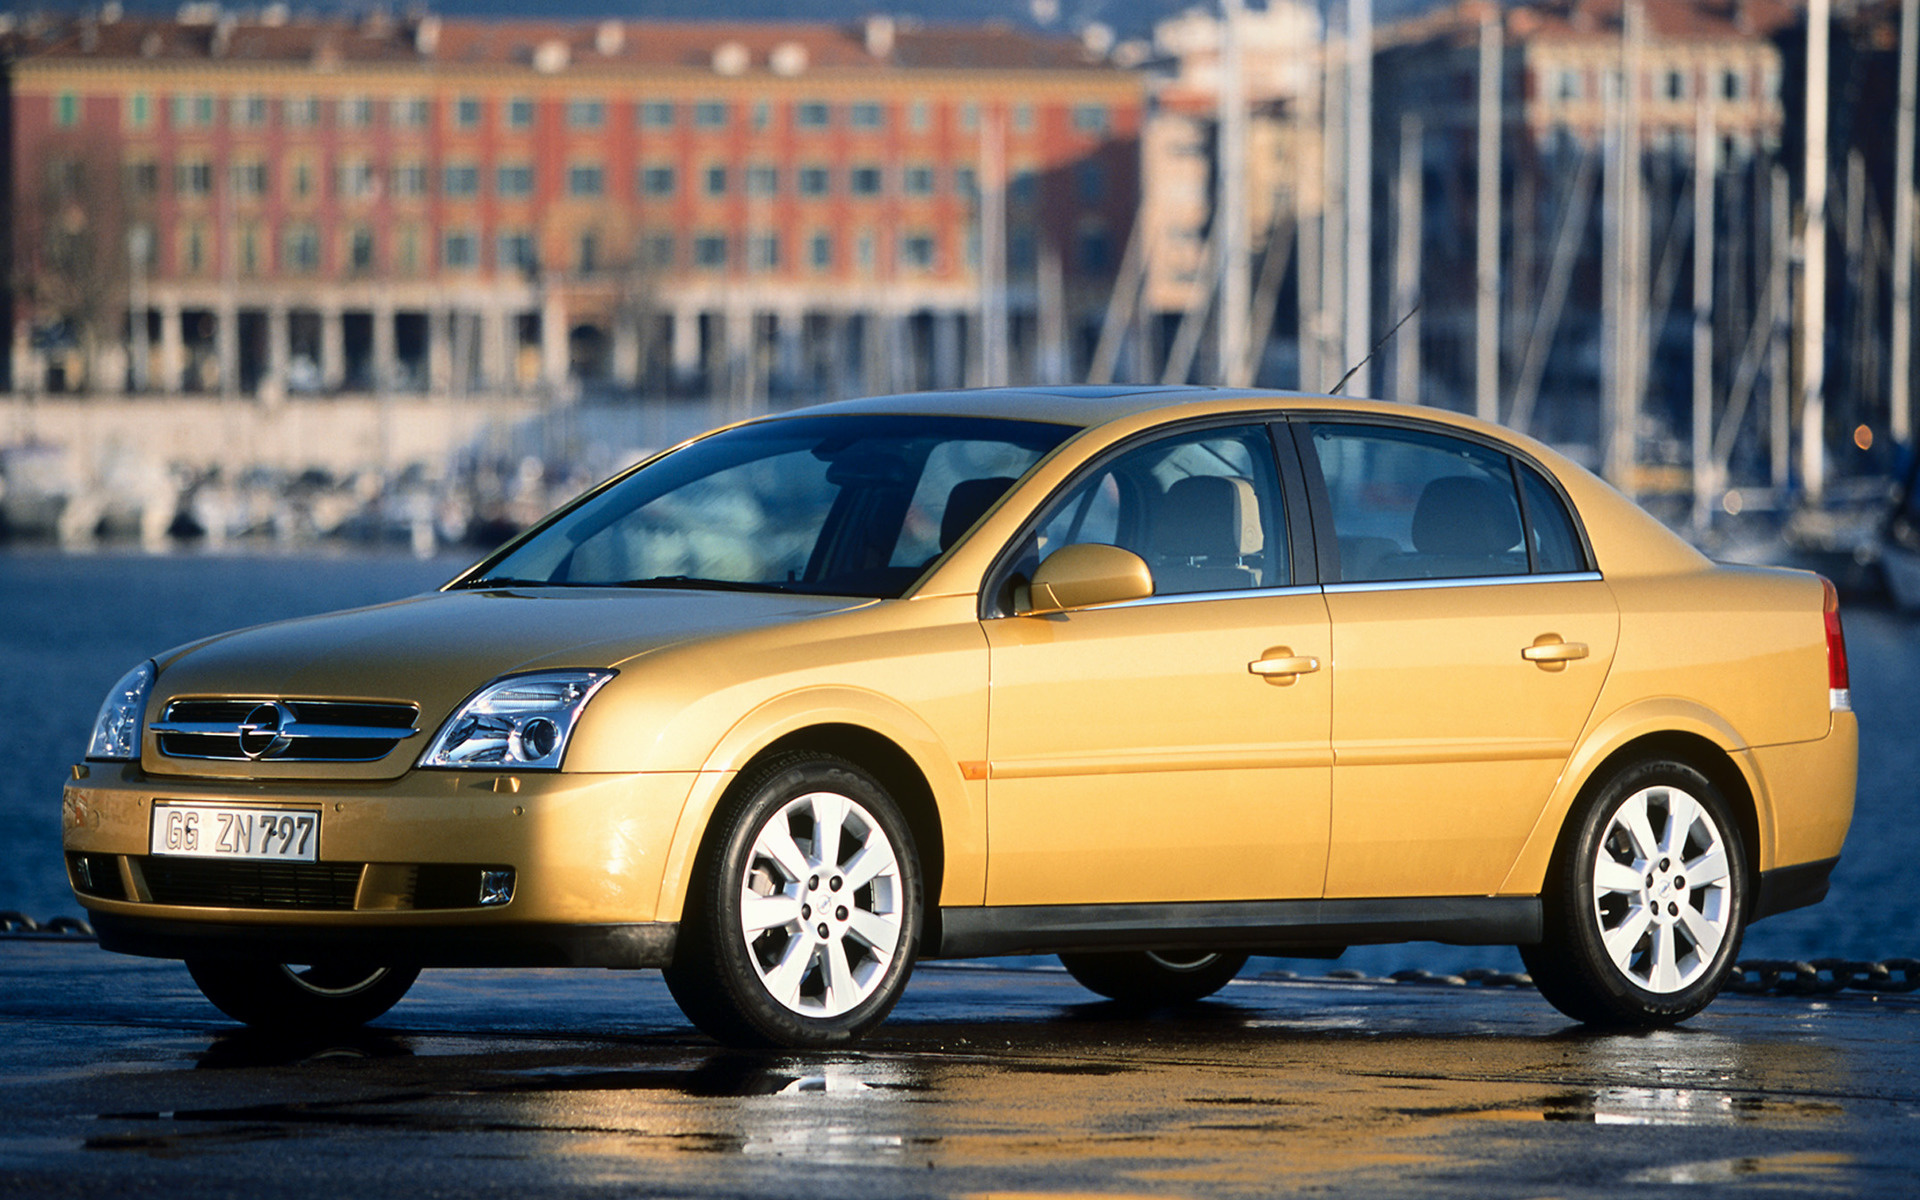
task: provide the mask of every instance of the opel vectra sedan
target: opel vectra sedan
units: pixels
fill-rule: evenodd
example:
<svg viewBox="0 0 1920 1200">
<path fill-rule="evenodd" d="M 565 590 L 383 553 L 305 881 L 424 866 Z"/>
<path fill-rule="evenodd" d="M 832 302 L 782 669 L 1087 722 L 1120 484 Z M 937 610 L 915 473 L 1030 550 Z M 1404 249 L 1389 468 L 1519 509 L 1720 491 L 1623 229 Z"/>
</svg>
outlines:
<svg viewBox="0 0 1920 1200">
<path fill-rule="evenodd" d="M 682 444 L 591 490 L 432 595 L 213 637 L 139 663 L 110 693 L 62 803 L 70 880 L 109 951 L 183 959 L 210 1001 L 241 1022 L 296 1030 L 355 1024 L 385 1013 L 426 966 L 658 967 L 691 1020 L 726 1043 L 810 1047 L 846 1042 L 885 1018 L 918 959 L 1055 952 L 1092 991 L 1138 1005 L 1194 1000 L 1222 987 L 1252 954 L 1327 956 L 1361 943 L 1516 944 L 1545 998 L 1583 1023 L 1664 1026 L 1700 1011 L 1726 980 L 1746 923 L 1823 897 L 1851 818 L 1858 742 L 1834 587 L 1811 573 L 1714 565 L 1579 466 L 1529 439 L 1449 413 L 1296 394 L 1140 387 L 978 391 L 859 400 L 745 422 Z"/>
</svg>

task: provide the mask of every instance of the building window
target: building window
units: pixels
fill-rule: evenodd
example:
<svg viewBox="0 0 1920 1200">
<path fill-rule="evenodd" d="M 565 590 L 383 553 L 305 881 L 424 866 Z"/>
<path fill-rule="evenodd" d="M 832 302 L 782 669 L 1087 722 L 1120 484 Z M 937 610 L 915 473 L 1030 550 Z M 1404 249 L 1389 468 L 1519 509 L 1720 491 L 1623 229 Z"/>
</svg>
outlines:
<svg viewBox="0 0 1920 1200">
<path fill-rule="evenodd" d="M 670 269 L 675 263 L 675 238 L 666 232 L 647 235 L 643 247 L 644 260 L 647 266 L 658 269 Z"/>
<path fill-rule="evenodd" d="M 578 274 L 583 276 L 597 273 L 601 268 L 600 240 L 597 232 L 589 231 L 581 234 L 577 241 L 575 263 Z"/>
<path fill-rule="evenodd" d="M 777 167 L 767 164 L 755 164 L 747 167 L 744 180 L 747 193 L 753 196 L 772 196 L 777 194 L 779 174 Z"/>
<path fill-rule="evenodd" d="M 900 245 L 900 255 L 902 266 L 909 270 L 920 271 L 931 271 L 935 264 L 935 241 L 931 235 L 923 233 L 909 233 L 902 237 Z"/>
<path fill-rule="evenodd" d="M 511 270 L 526 272 L 536 269 L 535 241 L 530 232 L 518 230 L 500 234 L 497 243 L 497 268 L 504 271 Z"/>
<path fill-rule="evenodd" d="M 832 235 L 824 230 L 813 233 L 809 241 L 809 262 L 814 269 L 823 271 L 832 268 L 833 246 Z"/>
<path fill-rule="evenodd" d="M 1729 68 L 1723 72 L 1722 81 L 1722 98 L 1731 101 L 1739 101 L 1745 99 L 1746 87 L 1746 80 L 1744 74 L 1737 69 Z"/>
<path fill-rule="evenodd" d="M 400 273 L 408 275 L 416 274 L 421 267 L 420 244 L 420 230 L 416 227 L 410 225 L 402 228 L 398 234 L 396 255 L 397 267 Z"/>
<path fill-rule="evenodd" d="M 310 197 L 314 189 L 314 165 L 305 159 L 294 162 L 291 175 L 293 196 L 298 199 Z"/>
<path fill-rule="evenodd" d="M 408 130 L 423 130 L 429 124 L 430 104 L 424 97 L 401 97 L 393 100 L 391 104 L 391 122 L 394 128 Z"/>
<path fill-rule="evenodd" d="M 1033 204 L 1038 196 L 1038 175 L 1033 167 L 1023 167 L 1015 170 L 1008 181 L 1007 194 L 1010 201 L 1022 204 Z"/>
<path fill-rule="evenodd" d="M 496 194 L 502 198 L 515 199 L 524 198 L 531 195 L 533 182 L 533 169 L 530 164 L 521 164 L 502 165 L 496 168 Z"/>
<path fill-rule="evenodd" d="M 969 166 L 962 166 L 954 168 L 954 187 L 957 194 L 965 198 L 972 199 L 977 198 L 979 194 L 978 174 L 976 168 Z"/>
<path fill-rule="evenodd" d="M 592 198 L 604 195 L 604 175 L 603 168 L 594 164 L 574 164 L 569 166 L 567 177 L 569 195 L 578 198 Z"/>
<path fill-rule="evenodd" d="M 672 165 L 647 165 L 640 169 L 640 190 L 643 195 L 651 197 L 671 197 L 676 191 L 676 170 Z"/>
<path fill-rule="evenodd" d="M 977 103 L 969 101 L 962 104 L 959 109 L 959 122 L 962 130 L 969 133 L 977 131 L 979 127 L 979 107 Z"/>
<path fill-rule="evenodd" d="M 463 96 L 455 99 L 453 103 L 455 127 L 462 130 L 474 130 L 480 126 L 482 118 L 482 101 L 477 97 Z"/>
<path fill-rule="evenodd" d="M 605 104 L 602 100 L 589 98 L 578 98 L 567 101 L 566 118 L 568 127 L 577 130 L 598 130 L 604 126 Z"/>
<path fill-rule="evenodd" d="M 338 123 L 342 129 L 363 129 L 371 127 L 373 123 L 373 100 L 364 96 L 350 96 L 341 99 L 338 104 Z"/>
<path fill-rule="evenodd" d="M 1109 132 L 1109 110 L 1105 104 L 1080 104 L 1073 108 L 1073 126 L 1076 132 L 1091 136 L 1103 136 Z"/>
<path fill-rule="evenodd" d="M 727 189 L 727 168 L 723 165 L 716 164 L 706 167 L 703 174 L 704 182 L 704 191 L 707 196 L 725 196 Z"/>
<path fill-rule="evenodd" d="M 175 128 L 202 128 L 212 126 L 216 110 L 214 97 L 208 94 L 179 94 L 172 98 L 172 123 Z"/>
<path fill-rule="evenodd" d="M 1555 90 L 1556 97 L 1562 101 L 1577 101 L 1581 99 L 1584 91 L 1584 73 L 1574 69 L 1562 69 L 1557 72 Z"/>
<path fill-rule="evenodd" d="M 291 227 L 286 236 L 286 249 L 284 260 L 288 269 L 297 272 L 312 272 L 318 270 L 320 263 L 320 236 L 317 228 L 311 224 L 301 223 Z"/>
<path fill-rule="evenodd" d="M 1106 190 L 1106 174 L 1101 164 L 1094 161 L 1083 161 L 1076 166 L 1076 187 L 1079 201 L 1083 204 L 1090 205 L 1099 203 L 1104 199 Z"/>
<path fill-rule="evenodd" d="M 1100 230 L 1087 230 L 1080 233 L 1077 245 L 1077 262 L 1080 273 L 1099 274 L 1109 271 L 1111 257 L 1110 240 L 1105 232 Z"/>
<path fill-rule="evenodd" d="M 210 163 L 205 160 L 188 160 L 175 163 L 175 194 L 184 197 L 204 197 L 211 194 L 212 168 Z"/>
<path fill-rule="evenodd" d="M 392 187 L 395 197 L 414 198 L 424 196 L 427 190 L 427 169 L 424 163 L 417 160 L 409 160 L 399 164 L 392 170 Z"/>
<path fill-rule="evenodd" d="M 1031 273 L 1035 269 L 1037 262 L 1037 243 L 1034 230 L 1030 227 L 1021 227 L 1013 230 L 1008 237 L 1008 266 L 1011 271 L 1022 273 Z"/>
<path fill-rule="evenodd" d="M 1023 134 L 1032 133 L 1034 126 L 1034 112 L 1032 104 L 1023 102 L 1013 106 L 1012 113 L 1012 126 L 1015 132 Z"/>
<path fill-rule="evenodd" d="M 532 128 L 534 121 L 534 103 L 531 98 L 515 96 L 509 99 L 506 106 L 507 124 L 510 129 L 525 130 Z"/>
<path fill-rule="evenodd" d="M 236 196 L 246 199 L 259 199 L 269 193 L 269 169 L 266 161 L 254 159 L 237 162 L 230 167 L 231 186 Z"/>
<path fill-rule="evenodd" d="M 282 101 L 283 120 L 288 127 L 298 129 L 309 129 L 318 126 L 320 117 L 320 103 L 317 98 L 310 96 L 290 97 Z"/>
<path fill-rule="evenodd" d="M 235 128 L 256 129 L 265 126 L 268 120 L 269 104 L 267 98 L 261 95 L 235 96 L 230 103 L 230 122 Z"/>
<path fill-rule="evenodd" d="M 472 269 L 478 265 L 478 239 L 471 231 L 452 231 L 445 234 L 442 241 L 442 264 L 449 269 Z"/>
<path fill-rule="evenodd" d="M 725 235 L 715 234 L 704 234 L 694 237 L 692 245 L 694 266 L 707 270 L 715 270 L 725 268 L 727 255 L 727 243 Z"/>
<path fill-rule="evenodd" d="M 917 164 L 904 168 L 902 174 L 902 190 L 905 195 L 923 197 L 932 195 L 935 189 L 935 170 L 931 165 Z"/>
<path fill-rule="evenodd" d="M 910 131 L 918 133 L 926 132 L 930 124 L 930 106 L 926 100 L 916 100 L 909 105 L 908 112 L 908 123 Z"/>
<path fill-rule="evenodd" d="M 870 231 L 861 231 L 856 238 L 855 247 L 856 266 L 861 274 L 869 275 L 873 273 L 876 263 L 876 236 Z"/>
<path fill-rule="evenodd" d="M 850 105 L 848 111 L 848 124 L 851 129 L 863 131 L 874 131 L 884 127 L 884 111 L 881 104 L 874 102 L 857 102 Z"/>
<path fill-rule="evenodd" d="M 649 129 L 668 129 L 674 126 L 676 119 L 676 110 L 673 101 L 644 101 L 638 107 L 638 119 L 641 127 Z"/>
<path fill-rule="evenodd" d="M 749 269 L 758 272 L 770 272 L 778 270 L 780 263 L 780 249 L 779 234 L 770 232 L 751 234 L 747 240 L 748 261 Z"/>
<path fill-rule="evenodd" d="M 449 165 L 443 169 L 442 194 L 447 197 L 456 198 L 469 198 L 475 196 L 478 190 L 478 168 L 471 164 Z"/>
<path fill-rule="evenodd" d="M 1674 101 L 1685 100 L 1687 93 L 1687 78 L 1685 72 L 1678 69 L 1672 69 L 1666 72 L 1664 83 L 1664 95 L 1667 100 Z"/>
<path fill-rule="evenodd" d="M 130 161 L 127 165 L 127 178 L 129 191 L 137 198 L 147 198 L 154 196 L 158 189 L 158 174 L 157 165 L 151 159 Z"/>
<path fill-rule="evenodd" d="M 872 164 L 852 167 L 849 172 L 849 191 L 853 196 L 868 197 L 880 195 L 883 189 L 881 168 Z"/>
<path fill-rule="evenodd" d="M 817 165 L 799 167 L 796 177 L 797 190 L 801 196 L 820 197 L 828 195 L 830 191 L 830 172 L 828 167 Z"/>
<path fill-rule="evenodd" d="M 692 123 L 696 128 L 709 129 L 725 128 L 729 120 L 729 106 L 725 101 L 701 101 L 694 105 Z"/>
<path fill-rule="evenodd" d="M 752 129 L 757 132 L 763 132 L 772 126 L 772 105 L 767 101 L 761 100 L 755 102 L 752 107 L 750 120 Z"/>
<path fill-rule="evenodd" d="M 371 199 L 376 193 L 376 172 L 371 162 L 361 159 L 341 163 L 336 169 L 336 195 L 348 199 Z"/>
<path fill-rule="evenodd" d="M 828 103 L 817 101 L 807 101 L 796 104 L 794 110 L 794 121 L 797 128 L 807 130 L 817 130 L 829 128 L 831 111 Z"/>
<path fill-rule="evenodd" d="M 365 274 L 372 271 L 376 264 L 376 247 L 374 231 L 365 227 L 354 228 L 349 237 L 348 256 L 348 266 L 350 271 L 356 274 Z"/>
<path fill-rule="evenodd" d="M 125 125 L 131 129 L 145 129 L 150 126 L 152 117 L 151 97 L 146 93 L 134 93 L 126 98 L 125 107 Z"/>
</svg>

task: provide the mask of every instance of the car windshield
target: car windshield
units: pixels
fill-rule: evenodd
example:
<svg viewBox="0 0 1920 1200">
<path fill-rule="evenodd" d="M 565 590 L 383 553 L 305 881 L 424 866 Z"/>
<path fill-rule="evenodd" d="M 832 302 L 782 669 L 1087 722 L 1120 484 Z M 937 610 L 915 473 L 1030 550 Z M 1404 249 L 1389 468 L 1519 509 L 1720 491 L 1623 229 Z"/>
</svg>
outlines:
<svg viewBox="0 0 1920 1200">
<path fill-rule="evenodd" d="M 1047 452 L 1075 431 L 1071 426 L 1022 420 L 927 416 L 818 415 L 757 422 L 702 439 L 585 495 L 458 586 L 508 585 L 706 588 L 894 598 L 900 595 Z"/>
</svg>

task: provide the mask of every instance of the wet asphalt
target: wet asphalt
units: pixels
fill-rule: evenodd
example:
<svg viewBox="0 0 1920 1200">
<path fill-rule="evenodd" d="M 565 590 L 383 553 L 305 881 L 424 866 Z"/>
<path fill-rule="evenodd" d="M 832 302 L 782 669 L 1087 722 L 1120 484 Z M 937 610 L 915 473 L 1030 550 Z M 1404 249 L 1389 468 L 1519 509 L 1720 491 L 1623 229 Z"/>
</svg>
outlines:
<svg viewBox="0 0 1920 1200">
<path fill-rule="evenodd" d="M 112 956 L 76 939 L 0 939 L 0 1196 L 803 1197 L 1225 1197 L 1274 1195 L 1524 1197 L 1912 1194 L 1920 1172 L 1920 998 L 1850 994 L 1819 999 L 1727 996 L 1680 1030 L 1623 1037 L 1573 1028 L 1529 990 L 1244 978 L 1204 1005 L 1142 1017 L 1096 1002 L 1058 970 L 923 965 L 893 1017 L 857 1049 L 826 1055 L 744 1055 L 723 1050 L 684 1023 L 656 972 L 430 971 L 395 1011 L 359 1035 L 327 1040 L 270 1039 L 239 1030 L 204 1002 L 179 964 Z"/>
</svg>

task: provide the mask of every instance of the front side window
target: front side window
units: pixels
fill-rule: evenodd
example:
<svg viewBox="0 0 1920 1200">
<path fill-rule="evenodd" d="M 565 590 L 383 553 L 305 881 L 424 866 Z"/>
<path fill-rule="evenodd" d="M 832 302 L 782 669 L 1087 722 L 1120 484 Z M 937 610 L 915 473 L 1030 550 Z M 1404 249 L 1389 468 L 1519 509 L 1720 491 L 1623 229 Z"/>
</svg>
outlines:
<svg viewBox="0 0 1920 1200">
<path fill-rule="evenodd" d="M 1117 546 L 1141 556 L 1153 574 L 1155 596 L 1239 591 L 1290 586 L 1293 577 L 1286 535 L 1285 511 L 1267 428 L 1258 424 L 1198 430 L 1161 438 L 1124 452 L 1093 469 L 1047 508 L 1013 564 L 1006 583 L 1022 586 L 1043 560 L 1067 545 L 1093 543 Z"/>
<path fill-rule="evenodd" d="M 1072 428 L 1030 421 L 924 416 L 795 417 L 750 425 L 700 440 L 581 499 L 504 557 L 485 565 L 467 587 L 494 580 L 576 587 L 710 588 L 829 595 L 898 597 Z"/>
<path fill-rule="evenodd" d="M 1449 435 L 1385 426 L 1323 424 L 1312 427 L 1312 444 L 1325 484 L 1337 546 L 1340 583 L 1527 575 L 1531 571 L 1560 572 L 1584 570 L 1584 553 L 1571 519 L 1553 488 L 1499 450 Z M 1517 478 L 1528 490 L 1527 520 L 1523 518 Z"/>
</svg>

